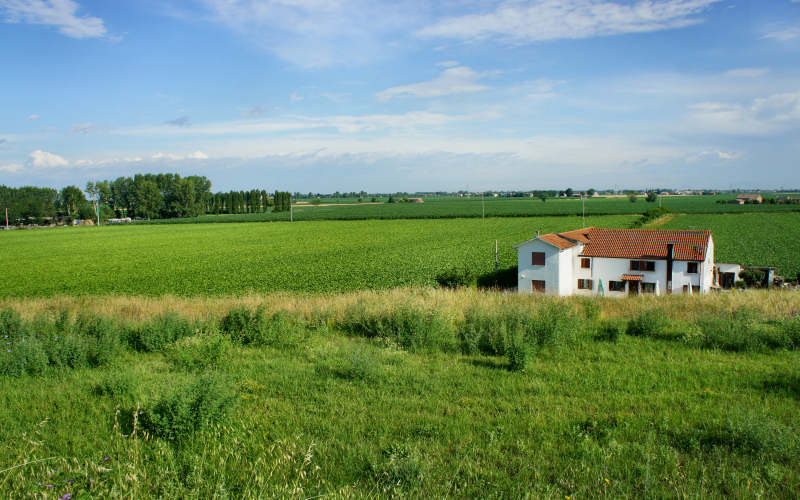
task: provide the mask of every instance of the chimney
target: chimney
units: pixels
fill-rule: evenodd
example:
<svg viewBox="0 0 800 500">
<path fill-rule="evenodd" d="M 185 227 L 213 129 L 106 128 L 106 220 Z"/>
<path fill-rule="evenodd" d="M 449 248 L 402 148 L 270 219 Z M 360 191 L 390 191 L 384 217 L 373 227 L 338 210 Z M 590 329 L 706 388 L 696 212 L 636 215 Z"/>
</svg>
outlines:
<svg viewBox="0 0 800 500">
<path fill-rule="evenodd" d="M 673 268 L 674 248 L 674 244 L 670 243 L 667 246 L 667 258 L 666 281 L 666 289 L 667 293 L 671 293 L 672 289 Z"/>
</svg>

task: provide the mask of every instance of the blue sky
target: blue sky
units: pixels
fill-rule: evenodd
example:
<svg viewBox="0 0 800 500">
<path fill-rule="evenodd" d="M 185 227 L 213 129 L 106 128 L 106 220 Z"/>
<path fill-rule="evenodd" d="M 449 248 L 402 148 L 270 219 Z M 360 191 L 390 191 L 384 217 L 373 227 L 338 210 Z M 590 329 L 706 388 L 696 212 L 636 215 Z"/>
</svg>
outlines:
<svg viewBox="0 0 800 500">
<path fill-rule="evenodd" d="M 0 184 L 60 186 L 142 172 L 172 172 L 207 175 L 217 190 L 255 187 L 308 192 L 450 190 L 641 187 L 800 187 L 800 0 L 564 0 L 500 1 L 446 0 L 438 2 L 335 0 L 0 0 Z"/>
</svg>

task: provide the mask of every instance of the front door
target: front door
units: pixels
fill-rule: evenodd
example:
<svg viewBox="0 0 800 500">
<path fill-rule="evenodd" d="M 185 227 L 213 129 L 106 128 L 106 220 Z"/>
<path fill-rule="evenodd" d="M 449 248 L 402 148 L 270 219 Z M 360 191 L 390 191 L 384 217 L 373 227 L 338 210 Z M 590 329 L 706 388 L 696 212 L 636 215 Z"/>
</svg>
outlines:
<svg viewBox="0 0 800 500">
<path fill-rule="evenodd" d="M 638 295 L 640 292 L 640 282 L 638 281 L 628 281 L 628 294 L 631 295 Z"/>
</svg>

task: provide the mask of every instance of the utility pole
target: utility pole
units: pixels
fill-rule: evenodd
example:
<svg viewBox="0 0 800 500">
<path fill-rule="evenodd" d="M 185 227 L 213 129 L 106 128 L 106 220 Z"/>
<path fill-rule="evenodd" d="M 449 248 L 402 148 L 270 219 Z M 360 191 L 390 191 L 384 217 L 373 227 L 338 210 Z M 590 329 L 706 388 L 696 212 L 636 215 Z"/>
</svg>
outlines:
<svg viewBox="0 0 800 500">
<path fill-rule="evenodd" d="M 585 220 L 585 195 L 583 194 L 581 195 L 582 205 L 582 219 L 583 223 L 582 226 L 585 227 L 586 227 Z"/>
<path fill-rule="evenodd" d="M 482 219 L 485 219 L 485 205 L 484 192 L 481 192 L 482 199 L 481 197 L 482 203 Z"/>
<path fill-rule="evenodd" d="M 498 241 L 496 238 L 495 243 L 495 275 L 498 271 L 499 262 L 498 257 Z"/>
<path fill-rule="evenodd" d="M 7 230 L 9 229 L 8 218 L 8 209 L 6 206 L 5 211 L 5 220 L 6 224 L 5 225 L 5 229 Z"/>
<path fill-rule="evenodd" d="M 290 193 L 289 203 L 290 207 L 290 222 L 293 222 L 293 214 L 292 201 L 292 197 Z"/>
</svg>

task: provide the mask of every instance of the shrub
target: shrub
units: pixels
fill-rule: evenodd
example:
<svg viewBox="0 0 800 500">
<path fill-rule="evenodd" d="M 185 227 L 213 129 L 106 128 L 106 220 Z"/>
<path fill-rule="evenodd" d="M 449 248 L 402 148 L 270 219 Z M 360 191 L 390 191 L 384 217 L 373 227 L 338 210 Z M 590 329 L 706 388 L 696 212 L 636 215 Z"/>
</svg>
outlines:
<svg viewBox="0 0 800 500">
<path fill-rule="evenodd" d="M 465 265 L 462 267 L 453 267 L 437 274 L 435 278 L 440 287 L 457 288 L 475 286 L 477 278 L 473 272 Z"/>
<path fill-rule="evenodd" d="M 739 274 L 740 279 L 745 282 L 746 287 L 760 287 L 766 285 L 766 275 L 763 271 L 750 269 L 744 269 Z"/>
<path fill-rule="evenodd" d="M 73 328 L 72 335 L 79 339 L 78 345 L 84 345 L 86 349 L 86 361 L 88 365 L 94 367 L 108 364 L 113 359 L 117 356 L 122 347 L 120 330 L 114 322 L 107 318 L 82 316 L 78 318 Z"/>
<path fill-rule="evenodd" d="M 13 310 L 0 310 L 0 339 L 2 339 L 2 349 L 0 349 L 0 375 L 18 377 L 26 374 L 33 375 L 42 373 L 47 367 L 48 359 L 43 346 L 39 340 L 30 333 L 18 315 Z"/>
<path fill-rule="evenodd" d="M 131 373 L 125 370 L 121 370 L 106 377 L 102 380 L 94 387 L 93 392 L 95 395 L 102 396 L 121 397 L 130 396 L 133 392 L 135 388 L 135 380 Z"/>
<path fill-rule="evenodd" d="M 517 330 L 511 333 L 508 337 L 508 342 L 506 348 L 506 353 L 509 363 L 509 369 L 513 371 L 523 370 L 527 366 L 530 354 L 530 347 L 522 331 Z"/>
<path fill-rule="evenodd" d="M 381 338 L 395 343 L 408 350 L 437 349 L 445 351 L 455 350 L 457 344 L 455 336 L 455 331 L 451 323 L 438 312 L 426 311 L 407 305 L 402 305 L 391 311 L 376 311 L 368 309 L 363 303 L 359 303 L 347 309 L 339 324 L 340 328 L 349 333 L 369 338 Z"/>
<path fill-rule="evenodd" d="M 230 311 L 227 315 L 223 317 L 220 323 L 220 332 L 229 336 L 234 343 L 243 345 L 254 344 L 262 344 L 266 330 L 263 311 L 254 311 L 244 308 L 238 308 Z"/>
<path fill-rule="evenodd" d="M 178 368 L 190 371 L 202 371 L 209 368 L 216 368 L 228 360 L 231 352 L 231 344 L 229 338 L 214 332 L 209 334 L 203 334 L 181 339 L 169 346 L 166 350 L 166 356 L 169 361 Z"/>
<path fill-rule="evenodd" d="M 131 346 L 135 349 L 144 352 L 153 352 L 162 350 L 164 347 L 179 339 L 192 335 L 195 332 L 193 326 L 186 320 L 173 313 L 165 313 L 154 320 L 145 323 L 130 333 Z"/>
<path fill-rule="evenodd" d="M 320 373 L 327 373 L 343 379 L 364 381 L 362 380 L 376 380 L 380 372 L 380 364 L 373 353 L 363 347 L 359 346 L 351 350 L 342 350 L 330 357 L 323 357 L 317 366 L 316 371 Z"/>
<path fill-rule="evenodd" d="M 619 336 L 624 332 L 623 323 L 612 320 L 600 321 L 595 330 L 594 339 L 598 341 L 612 342 L 617 343 Z"/>
<path fill-rule="evenodd" d="M 227 380 L 219 376 L 205 375 L 193 383 L 179 387 L 160 399 L 153 406 L 142 411 L 140 419 L 143 428 L 153 435 L 171 441 L 180 441 L 195 432 L 203 429 L 212 424 L 222 421 L 227 415 L 236 401 L 237 394 L 233 385 Z"/>
<path fill-rule="evenodd" d="M 669 321 L 665 313 L 659 310 L 654 309 L 644 311 L 637 316 L 629 320 L 626 329 L 626 334 L 633 336 L 660 337 L 664 335 L 669 327 Z"/>
</svg>

